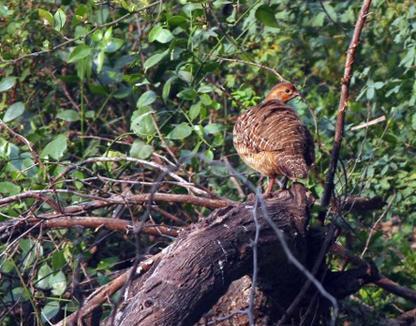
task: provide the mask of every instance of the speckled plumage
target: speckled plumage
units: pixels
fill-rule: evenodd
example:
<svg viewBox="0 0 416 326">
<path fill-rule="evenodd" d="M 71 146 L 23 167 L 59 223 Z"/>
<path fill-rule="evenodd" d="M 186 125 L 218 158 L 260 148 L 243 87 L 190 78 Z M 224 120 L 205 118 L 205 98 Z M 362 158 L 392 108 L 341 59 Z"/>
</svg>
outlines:
<svg viewBox="0 0 416 326">
<path fill-rule="evenodd" d="M 262 174 L 273 178 L 280 175 L 293 179 L 306 178 L 315 158 L 313 137 L 303 124 L 293 109 L 279 100 L 273 99 L 265 102 L 251 109 L 239 116 L 233 130 L 233 139 L 234 145 L 239 155 L 244 161 L 249 166 Z"/>
</svg>

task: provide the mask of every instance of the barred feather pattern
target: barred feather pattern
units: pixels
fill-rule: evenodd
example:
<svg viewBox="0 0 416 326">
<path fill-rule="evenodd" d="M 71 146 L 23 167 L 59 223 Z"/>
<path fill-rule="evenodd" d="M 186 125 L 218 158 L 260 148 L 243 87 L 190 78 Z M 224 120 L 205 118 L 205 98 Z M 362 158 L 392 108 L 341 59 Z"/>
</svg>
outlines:
<svg viewBox="0 0 416 326">
<path fill-rule="evenodd" d="M 306 178 L 311 166 L 315 159 L 314 144 L 312 136 L 292 108 L 277 100 L 270 100 L 250 109 L 238 118 L 233 131 L 233 139 L 234 145 L 239 155 L 247 165 L 264 175 L 271 177 L 282 175 L 292 179 Z"/>
</svg>

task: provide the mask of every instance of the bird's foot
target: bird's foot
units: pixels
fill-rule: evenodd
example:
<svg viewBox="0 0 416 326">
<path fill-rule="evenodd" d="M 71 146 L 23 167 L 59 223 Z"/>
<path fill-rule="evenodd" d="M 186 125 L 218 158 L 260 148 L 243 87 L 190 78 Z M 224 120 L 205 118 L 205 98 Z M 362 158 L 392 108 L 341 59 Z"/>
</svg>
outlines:
<svg viewBox="0 0 416 326">
<path fill-rule="evenodd" d="M 276 180 L 276 181 L 278 184 L 280 189 L 283 190 L 287 190 L 288 180 L 289 180 L 288 177 L 284 176 L 281 180 Z"/>
</svg>

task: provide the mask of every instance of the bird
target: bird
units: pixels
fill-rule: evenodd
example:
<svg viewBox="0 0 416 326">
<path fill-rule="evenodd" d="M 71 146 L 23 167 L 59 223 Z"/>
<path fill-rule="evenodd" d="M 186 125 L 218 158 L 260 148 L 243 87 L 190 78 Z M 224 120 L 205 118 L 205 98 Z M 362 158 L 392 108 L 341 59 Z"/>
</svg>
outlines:
<svg viewBox="0 0 416 326">
<path fill-rule="evenodd" d="M 250 167 L 264 176 L 269 177 L 269 182 L 263 197 L 270 196 L 277 177 L 283 175 L 286 184 L 288 179 L 294 180 L 306 178 L 315 160 L 315 154 L 313 137 L 307 128 L 302 122 L 292 107 L 286 104 L 291 100 L 301 95 L 293 84 L 286 82 L 281 82 L 274 86 L 266 96 L 263 102 L 249 109 L 238 117 L 233 128 L 233 144 L 241 159 Z"/>
</svg>

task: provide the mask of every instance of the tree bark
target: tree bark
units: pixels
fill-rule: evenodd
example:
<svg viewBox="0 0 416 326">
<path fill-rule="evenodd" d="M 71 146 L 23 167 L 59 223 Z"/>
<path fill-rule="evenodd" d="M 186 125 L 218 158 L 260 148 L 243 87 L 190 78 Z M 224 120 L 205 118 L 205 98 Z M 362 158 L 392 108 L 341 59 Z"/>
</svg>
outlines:
<svg viewBox="0 0 416 326">
<path fill-rule="evenodd" d="M 133 281 L 123 302 L 119 307 L 114 319 L 114 325 L 193 325 L 197 323 L 201 325 L 248 325 L 250 320 L 256 325 L 276 325 L 283 315 L 289 324 L 309 324 L 317 320 L 328 321 L 330 317 L 330 305 L 313 286 L 303 295 L 295 310 L 288 316 L 284 315 L 286 310 L 298 295 L 306 280 L 305 273 L 289 262 L 287 254 L 271 225 L 270 220 L 283 232 L 284 240 L 293 256 L 308 270 L 314 265 L 325 238 L 325 230 L 306 230 L 312 200 L 308 197 L 306 189 L 301 184 L 295 184 L 288 190 L 282 191 L 264 202 L 266 212 L 253 201 L 234 205 L 214 211 L 210 216 L 180 233 L 175 242 L 162 251 L 160 258 L 147 273 Z M 342 272 L 331 273 L 323 262 L 315 276 L 335 298 L 342 298 L 357 291 L 363 284 L 363 279 L 368 276 L 366 266 Z"/>
<path fill-rule="evenodd" d="M 303 275 L 290 263 L 274 231 L 263 215 L 261 207 L 256 209 L 254 201 L 241 204 L 216 210 L 206 219 L 198 223 L 182 233 L 172 245 L 166 248 L 162 260 L 132 286 L 129 292 L 134 294 L 118 312 L 115 321 L 115 325 L 191 325 L 197 322 L 218 300 L 227 290 L 231 282 L 253 272 L 253 242 L 256 231 L 256 223 L 253 217 L 256 211 L 260 235 L 257 245 L 258 257 L 255 267 L 259 273 L 259 281 L 256 286 L 270 287 L 266 279 L 272 276 L 268 273 L 273 269 L 273 285 L 280 284 L 280 288 L 273 286 L 273 292 L 279 292 L 281 308 L 277 312 L 282 311 L 296 294 L 296 289 L 302 285 Z M 308 216 L 309 202 L 305 188 L 299 184 L 295 184 L 291 189 L 280 192 L 273 198 L 266 201 L 267 215 L 284 233 L 285 240 L 294 256 L 302 263 L 306 262 L 307 248 L 304 230 Z"/>
</svg>

